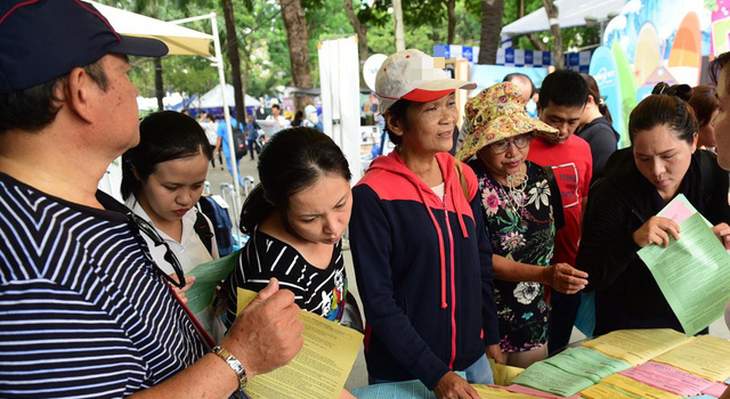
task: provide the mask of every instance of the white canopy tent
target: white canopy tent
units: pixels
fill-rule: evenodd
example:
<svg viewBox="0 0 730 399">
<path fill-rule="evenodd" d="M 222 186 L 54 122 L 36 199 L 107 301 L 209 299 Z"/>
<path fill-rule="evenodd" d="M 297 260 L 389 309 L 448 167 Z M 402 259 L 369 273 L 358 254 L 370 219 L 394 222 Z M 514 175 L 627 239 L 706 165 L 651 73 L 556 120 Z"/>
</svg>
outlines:
<svg viewBox="0 0 730 399">
<path fill-rule="evenodd" d="M 578 0 L 557 0 L 555 3 L 559 11 L 559 16 L 558 21 L 561 28 L 586 25 L 586 17 L 601 21 L 607 20 L 609 15 L 619 13 L 627 0 L 598 0 L 594 1 Z M 550 30 L 550 24 L 545 9 L 543 7 L 503 27 L 501 32 L 502 36 L 515 36 L 525 34 Z"/>
<path fill-rule="evenodd" d="M 163 41 L 170 48 L 169 55 L 196 55 L 210 57 L 210 43 L 214 40 L 214 36 L 167 22 L 97 3 L 92 1 L 91 3 L 106 17 L 117 32 L 130 36 L 151 37 Z"/>
<path fill-rule="evenodd" d="M 223 93 L 221 89 L 222 85 L 218 85 L 198 98 L 192 101 L 188 105 L 189 108 L 199 108 L 203 109 L 210 108 L 219 108 L 223 107 L 224 94 L 225 94 L 225 104 L 235 104 L 234 95 L 234 87 L 229 84 L 225 84 L 225 93 Z M 258 107 L 262 106 L 262 102 L 247 94 L 245 96 L 245 103 L 246 107 Z"/>
<path fill-rule="evenodd" d="M 168 55 L 195 55 L 205 57 L 213 61 L 218 69 L 220 85 L 225 85 L 222 53 L 218 33 L 216 13 L 174 21 L 167 22 L 90 1 L 109 21 L 114 29 L 118 32 L 125 35 L 155 38 L 164 42 L 170 49 Z M 202 19 L 210 19 L 212 35 L 179 26 L 181 24 Z M 229 148 L 231 154 L 235 153 L 230 122 L 227 98 L 221 94 L 221 103 L 228 128 Z M 233 208 L 234 218 L 238 219 L 238 211 L 240 204 L 240 189 L 238 183 L 238 169 L 232 169 L 235 198 Z M 118 194 L 118 184 L 112 184 L 109 193 L 113 195 Z M 215 53 L 211 57 L 210 48 L 211 41 L 214 45 Z M 112 179 L 115 177 L 108 172 L 107 177 Z M 121 171 L 119 171 L 119 179 L 121 179 Z M 114 161 L 113 165 L 121 162 Z M 239 225 L 235 220 L 235 226 Z M 120 198 L 121 194 L 115 197 Z M 100 187 L 104 186 L 100 182 Z"/>
</svg>

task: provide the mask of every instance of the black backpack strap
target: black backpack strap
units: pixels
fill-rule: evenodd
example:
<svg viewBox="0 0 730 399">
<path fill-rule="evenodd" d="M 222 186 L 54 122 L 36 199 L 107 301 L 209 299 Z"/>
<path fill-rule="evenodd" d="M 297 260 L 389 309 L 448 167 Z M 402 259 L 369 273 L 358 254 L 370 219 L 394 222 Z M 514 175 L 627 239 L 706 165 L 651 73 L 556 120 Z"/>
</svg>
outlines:
<svg viewBox="0 0 730 399">
<path fill-rule="evenodd" d="M 194 229 L 195 231 L 210 254 L 212 255 L 212 251 L 213 239 L 212 241 L 214 235 L 208 222 L 206 218 L 199 210 L 196 214 L 196 219 L 194 225 Z"/>
</svg>

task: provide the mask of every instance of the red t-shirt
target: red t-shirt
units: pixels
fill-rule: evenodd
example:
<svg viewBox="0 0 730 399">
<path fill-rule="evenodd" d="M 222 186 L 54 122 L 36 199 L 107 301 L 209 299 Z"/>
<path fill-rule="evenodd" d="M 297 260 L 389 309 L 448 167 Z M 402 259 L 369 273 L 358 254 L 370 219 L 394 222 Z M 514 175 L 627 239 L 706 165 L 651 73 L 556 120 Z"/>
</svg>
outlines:
<svg viewBox="0 0 730 399">
<path fill-rule="evenodd" d="M 561 196 L 564 210 L 565 226 L 557 232 L 555 239 L 555 250 L 552 263 L 564 262 L 574 266 L 581 234 L 582 198 L 587 196 L 592 175 L 592 159 L 590 147 L 586 141 L 577 136 L 573 135 L 563 144 L 554 144 L 540 137 L 532 141 L 527 159 L 542 166 L 551 166 L 561 192 Z"/>
</svg>

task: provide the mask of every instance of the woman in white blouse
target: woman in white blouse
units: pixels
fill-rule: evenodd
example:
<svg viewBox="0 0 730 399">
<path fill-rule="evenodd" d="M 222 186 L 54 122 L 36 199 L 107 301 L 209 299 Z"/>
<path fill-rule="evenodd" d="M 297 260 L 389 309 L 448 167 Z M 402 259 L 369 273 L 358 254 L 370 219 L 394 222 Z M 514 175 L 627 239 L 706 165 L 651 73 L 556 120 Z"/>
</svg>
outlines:
<svg viewBox="0 0 730 399">
<path fill-rule="evenodd" d="M 140 143 L 123 155 L 123 177 L 121 190 L 127 206 L 136 214 L 151 224 L 167 245 L 158 245 L 149 237 L 143 234 L 155 262 L 163 272 L 177 279 L 173 265 L 165 256 L 168 248 L 175 254 L 185 274 L 200 264 L 219 258 L 212 223 L 194 207 L 201 196 L 207 173 L 207 165 L 213 155 L 204 131 L 196 121 L 188 116 L 172 111 L 163 111 L 148 115 L 140 122 Z M 225 331 L 221 320 L 209 307 L 195 315 L 214 339 L 222 337 Z M 186 285 L 182 290 L 170 285 L 183 303 L 188 302 L 184 294 L 193 284 L 195 278 L 189 275 L 186 279 Z"/>
</svg>

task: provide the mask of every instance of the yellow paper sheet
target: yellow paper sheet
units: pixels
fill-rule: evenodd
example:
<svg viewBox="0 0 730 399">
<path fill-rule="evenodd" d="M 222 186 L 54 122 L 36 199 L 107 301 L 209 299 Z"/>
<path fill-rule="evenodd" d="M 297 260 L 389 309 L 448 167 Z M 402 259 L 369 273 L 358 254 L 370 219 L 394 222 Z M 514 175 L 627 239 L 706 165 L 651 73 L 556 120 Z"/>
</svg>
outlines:
<svg viewBox="0 0 730 399">
<path fill-rule="evenodd" d="M 688 340 L 685 335 L 671 329 L 638 329 L 634 330 L 622 330 L 614 331 L 582 344 L 582 346 L 594 349 L 607 355 L 615 358 L 625 360 L 633 366 L 636 366 L 653 358 L 684 343 Z"/>
<path fill-rule="evenodd" d="M 511 381 L 521 373 L 525 370 L 522 368 L 504 365 L 495 363 L 493 359 L 489 359 L 490 365 L 493 371 L 494 385 L 507 386 L 511 385 Z"/>
<path fill-rule="evenodd" d="M 475 389 L 481 398 L 486 399 L 534 399 L 534 397 L 526 395 L 515 393 L 510 392 L 505 390 L 490 387 L 486 385 L 472 384 L 471 386 Z"/>
<path fill-rule="evenodd" d="M 607 384 L 615 387 L 644 399 L 680 399 L 681 396 L 669 393 L 644 384 L 619 374 L 613 374 L 601 380 L 601 383 Z"/>
<path fill-rule="evenodd" d="M 730 341 L 709 335 L 697 336 L 691 341 L 659 356 L 653 360 L 670 365 L 707 379 L 718 382 L 724 382 L 730 375 Z"/>
<path fill-rule="evenodd" d="M 354 330 L 337 324 L 309 312 L 301 311 L 299 319 L 306 325 L 303 333 L 304 343 L 302 350 L 289 364 L 271 372 L 253 377 L 246 388 L 246 394 L 253 399 L 335 399 L 339 397 L 362 343 L 363 335 Z M 255 292 L 238 288 L 238 313 L 256 297 Z"/>
<path fill-rule="evenodd" d="M 582 398 L 589 399 L 636 399 L 636 396 L 628 395 L 612 387 L 605 385 L 601 384 L 597 384 L 588 388 L 584 390 L 580 393 Z"/>
</svg>

